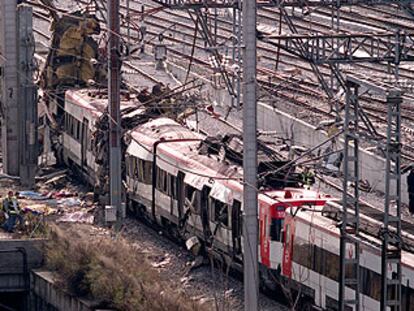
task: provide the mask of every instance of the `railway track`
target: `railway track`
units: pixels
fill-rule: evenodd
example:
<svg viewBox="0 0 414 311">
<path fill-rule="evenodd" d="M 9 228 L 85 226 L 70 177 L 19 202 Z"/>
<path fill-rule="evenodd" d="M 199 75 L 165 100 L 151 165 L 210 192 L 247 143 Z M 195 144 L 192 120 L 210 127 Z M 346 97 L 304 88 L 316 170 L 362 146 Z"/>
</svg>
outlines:
<svg viewBox="0 0 414 311">
<path fill-rule="evenodd" d="M 154 16 L 150 16 L 145 20 L 151 27 L 162 28 L 160 22 L 172 25 L 173 23 L 175 27 L 173 31 L 179 35 L 189 36 L 189 40 L 194 33 L 194 28 L 189 17 L 185 15 L 185 12 L 177 11 L 168 11 L 168 13 L 165 17 L 160 15 L 163 12 L 159 12 L 156 17 Z M 283 50 L 280 51 L 282 58 L 281 63 L 288 67 L 294 63 L 296 67 L 306 72 L 311 72 L 307 63 L 299 60 Z M 218 37 L 221 40 L 226 40 L 232 32 L 231 22 L 224 19 L 220 18 L 220 23 Z M 259 42 L 258 51 L 262 52 L 258 58 L 264 58 L 271 62 L 275 60 L 275 49 Z M 368 70 L 378 73 L 384 74 L 385 70 L 385 66 L 381 65 L 373 64 L 366 65 L 362 64 L 358 64 L 359 67 L 366 72 Z M 410 70 L 400 69 L 400 77 L 409 79 L 412 78 L 412 73 Z M 204 52 L 205 48 L 201 43 L 201 39 L 199 36 L 198 41 L 200 44 L 195 47 Z M 321 72 L 327 76 L 329 75 L 328 68 L 321 66 Z M 407 112 L 411 112 L 411 116 L 405 116 L 408 120 L 413 121 L 413 116 L 412 111 L 407 109 Z M 171 17 L 175 17 L 185 19 L 182 21 L 172 20 Z M 129 8 L 134 14 L 139 12 L 133 8 Z M 325 25 L 324 33 L 328 32 L 329 28 Z M 267 16 L 270 21 L 274 17 Z M 192 42 L 180 42 L 183 44 L 187 44 Z M 314 87 L 318 87 L 318 83 L 314 83 Z M 303 27 L 301 28 L 308 30 L 308 27 Z M 150 6 L 150 8 L 154 8 L 155 6 Z M 127 7 L 121 7 L 125 10 Z M 174 37 L 172 40 L 175 41 Z M 372 100 L 368 98 L 367 100 Z"/>
<path fill-rule="evenodd" d="M 324 102 L 328 102 L 328 98 L 318 87 L 317 83 L 302 79 L 293 83 L 286 83 L 287 76 L 265 67 L 259 67 L 258 70 L 259 75 L 258 79 L 267 91 L 278 97 L 311 111 L 315 114 L 314 117 L 318 114 L 324 117 L 334 117 L 333 113 L 329 111 L 329 105 L 325 105 L 326 107 L 317 106 L 311 103 Z M 153 37 L 157 36 L 159 32 L 171 31 L 170 26 L 174 25 L 174 36 L 165 38 L 177 46 L 190 48 L 192 44 L 192 37 L 194 34 L 194 29 L 189 22 L 189 17 L 187 17 L 187 23 L 171 20 L 171 15 L 182 19 L 184 14 L 175 12 L 168 12 L 169 18 L 161 16 L 146 18 L 146 24 L 156 29 L 147 29 L 147 34 Z M 383 125 L 386 123 L 385 103 L 377 99 L 373 100 L 370 98 L 363 97 L 361 101 L 365 108 L 365 102 L 370 104 L 368 107 L 367 115 L 382 123 L 383 133 L 385 133 L 385 129 Z M 205 55 L 204 59 L 198 56 L 193 58 L 193 66 L 202 66 L 201 73 L 211 68 L 210 62 L 206 61 L 207 53 L 200 37 L 196 42 L 196 47 L 200 53 Z M 304 71 L 310 71 L 306 63 L 297 63 L 294 57 L 284 52 L 281 62 L 288 66 L 295 62 L 295 66 Z M 178 58 L 190 60 L 189 54 L 181 49 L 169 47 L 169 51 Z M 403 124 L 403 138 L 409 142 L 414 141 L 413 131 L 410 127 Z M 404 147 L 407 153 L 402 156 L 406 161 L 413 161 L 414 148 L 408 143 Z M 229 37 L 230 31 L 229 27 L 220 30 L 218 37 L 223 40 Z M 403 112 L 403 121 L 414 122 L 411 109 L 407 109 L 407 113 Z M 36 13 L 36 17 L 46 20 L 45 15 Z M 268 48 L 261 48 L 269 53 L 274 51 Z M 131 8 L 131 12 L 136 13 L 140 13 L 137 9 Z M 377 108 L 378 104 L 383 105 L 385 109 Z M 155 44 L 151 41 L 147 43 L 152 46 Z M 43 34 L 43 38 L 47 38 L 47 34 Z M 123 5 L 122 9 L 127 9 Z M 183 29 L 178 30 L 178 26 Z M 380 135 L 385 138 L 384 134 Z M 282 89 L 279 85 L 283 85 Z"/>
</svg>

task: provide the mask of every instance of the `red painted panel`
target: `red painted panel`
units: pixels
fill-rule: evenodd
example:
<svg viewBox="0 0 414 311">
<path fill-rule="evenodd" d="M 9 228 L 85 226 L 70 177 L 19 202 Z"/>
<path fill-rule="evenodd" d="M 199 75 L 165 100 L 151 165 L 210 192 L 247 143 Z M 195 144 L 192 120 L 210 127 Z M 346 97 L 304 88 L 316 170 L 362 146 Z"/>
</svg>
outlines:
<svg viewBox="0 0 414 311">
<path fill-rule="evenodd" d="M 271 217 L 270 212 L 270 206 L 267 204 L 260 204 L 259 214 L 260 226 L 260 231 L 259 229 L 260 237 L 260 245 L 261 263 L 267 267 L 270 267 L 270 244 L 269 229 L 270 231 L 269 225 Z"/>
<path fill-rule="evenodd" d="M 285 217 L 284 234 L 283 256 L 282 269 L 282 274 L 286 276 L 287 277 L 291 278 L 292 274 L 293 249 L 294 235 L 295 230 L 294 221 L 292 217 L 287 217 L 286 219 Z"/>
</svg>

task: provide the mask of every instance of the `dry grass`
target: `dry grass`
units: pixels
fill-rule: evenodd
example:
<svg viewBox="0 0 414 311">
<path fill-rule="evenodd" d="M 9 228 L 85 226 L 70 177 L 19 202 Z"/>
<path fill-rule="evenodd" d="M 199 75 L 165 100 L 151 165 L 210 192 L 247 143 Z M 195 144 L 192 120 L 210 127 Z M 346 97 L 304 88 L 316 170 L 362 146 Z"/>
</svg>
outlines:
<svg viewBox="0 0 414 311">
<path fill-rule="evenodd" d="M 58 282 L 70 291 L 80 296 L 97 300 L 103 306 L 119 310 L 134 311 L 144 310 L 165 311 L 181 310 L 186 311 L 203 309 L 186 296 L 178 289 L 168 282 L 162 279 L 156 270 L 150 266 L 144 255 L 140 253 L 121 239 L 113 240 L 107 237 L 90 240 L 90 236 L 84 236 L 80 233 L 72 230 L 63 230 L 55 226 L 51 230 L 50 239 L 46 248 L 47 267 L 57 273 L 59 277 Z"/>
</svg>

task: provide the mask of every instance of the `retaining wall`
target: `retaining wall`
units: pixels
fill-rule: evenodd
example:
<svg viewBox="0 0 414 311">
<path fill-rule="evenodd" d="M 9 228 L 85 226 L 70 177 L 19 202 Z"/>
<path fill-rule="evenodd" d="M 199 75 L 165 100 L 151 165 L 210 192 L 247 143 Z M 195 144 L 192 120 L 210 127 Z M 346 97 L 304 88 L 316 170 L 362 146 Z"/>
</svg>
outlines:
<svg viewBox="0 0 414 311">
<path fill-rule="evenodd" d="M 0 245 L 0 292 L 15 292 L 28 290 L 29 284 L 28 274 L 31 269 L 38 268 L 43 264 L 43 256 L 42 249 L 44 240 L 36 239 L 2 239 Z M 25 263 L 24 255 L 27 258 Z M 19 248 L 22 251 L 18 251 Z"/>
<path fill-rule="evenodd" d="M 93 311 L 104 310 L 98 308 L 96 303 L 90 300 L 82 299 L 68 293 L 58 286 L 53 276 L 53 273 L 49 271 L 37 271 L 35 270 L 31 272 L 31 306 L 30 310 L 35 311 L 51 310 L 68 311 Z"/>
</svg>

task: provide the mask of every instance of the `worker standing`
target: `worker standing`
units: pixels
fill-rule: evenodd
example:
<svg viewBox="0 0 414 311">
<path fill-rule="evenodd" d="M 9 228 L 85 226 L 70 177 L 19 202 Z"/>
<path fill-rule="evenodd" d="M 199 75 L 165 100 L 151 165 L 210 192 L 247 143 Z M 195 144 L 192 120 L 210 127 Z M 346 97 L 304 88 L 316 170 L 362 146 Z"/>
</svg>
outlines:
<svg viewBox="0 0 414 311">
<path fill-rule="evenodd" d="M 305 189 L 310 189 L 311 186 L 315 183 L 315 179 L 314 175 L 310 170 L 308 167 L 305 167 L 302 173 L 302 183 Z"/>
<path fill-rule="evenodd" d="M 409 211 L 411 215 L 414 215 L 414 169 L 413 167 L 410 171 L 409 175 L 407 177 L 407 185 L 409 197 Z"/>
<path fill-rule="evenodd" d="M 5 215 L 6 219 L 7 219 L 3 227 L 7 232 L 13 232 L 13 230 L 16 224 L 17 219 L 21 225 L 23 222 L 20 209 L 19 204 L 16 197 L 14 196 L 12 191 L 9 191 L 7 196 L 3 201 L 3 208 Z"/>
</svg>

